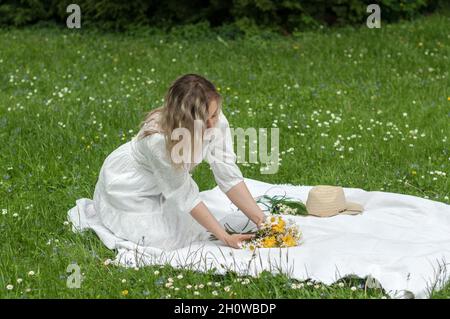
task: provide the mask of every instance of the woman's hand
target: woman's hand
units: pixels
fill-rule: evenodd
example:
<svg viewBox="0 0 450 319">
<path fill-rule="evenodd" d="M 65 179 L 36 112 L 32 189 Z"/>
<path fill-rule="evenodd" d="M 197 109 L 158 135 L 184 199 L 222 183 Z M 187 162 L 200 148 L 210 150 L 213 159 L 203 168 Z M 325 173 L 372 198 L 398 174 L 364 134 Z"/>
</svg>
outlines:
<svg viewBox="0 0 450 319">
<path fill-rule="evenodd" d="M 252 234 L 231 234 L 233 235 L 229 235 L 224 238 L 223 241 L 226 245 L 231 247 L 234 248 L 240 249 L 241 247 L 240 245 L 242 241 L 253 239 L 252 238 L 256 235 Z"/>
<path fill-rule="evenodd" d="M 266 218 L 266 215 L 264 213 L 260 213 L 262 214 L 258 216 L 254 222 L 256 225 L 258 229 L 260 229 Z"/>
</svg>

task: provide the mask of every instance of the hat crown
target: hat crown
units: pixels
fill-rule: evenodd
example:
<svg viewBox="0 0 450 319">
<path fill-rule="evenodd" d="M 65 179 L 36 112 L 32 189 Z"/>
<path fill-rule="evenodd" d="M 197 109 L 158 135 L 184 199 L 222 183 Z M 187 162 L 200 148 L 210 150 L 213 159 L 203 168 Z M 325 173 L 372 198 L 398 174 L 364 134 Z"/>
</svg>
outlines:
<svg viewBox="0 0 450 319">
<path fill-rule="evenodd" d="M 313 215 L 321 216 L 325 217 L 335 215 L 342 211 L 346 209 L 346 202 L 345 195 L 343 190 L 341 186 L 322 185 L 318 185 L 313 187 L 310 191 L 306 203 L 306 207 L 309 213 Z"/>
</svg>

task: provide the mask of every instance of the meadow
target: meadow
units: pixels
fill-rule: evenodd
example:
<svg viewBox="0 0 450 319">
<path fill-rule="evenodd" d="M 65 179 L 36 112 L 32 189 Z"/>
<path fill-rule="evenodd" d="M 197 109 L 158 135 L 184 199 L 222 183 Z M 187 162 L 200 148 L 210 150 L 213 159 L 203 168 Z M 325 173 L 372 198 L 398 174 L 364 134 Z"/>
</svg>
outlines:
<svg viewBox="0 0 450 319">
<path fill-rule="evenodd" d="M 223 109 L 232 127 L 279 127 L 281 164 L 276 174 L 261 174 L 259 163 L 239 163 L 244 176 L 268 182 L 307 185 L 326 184 L 408 194 L 450 203 L 449 163 L 450 107 L 450 15 L 438 14 L 415 20 L 382 25 L 381 29 L 355 28 L 324 29 L 296 34 L 290 37 L 262 35 L 235 39 L 217 36 L 201 36 L 153 34 L 119 34 L 48 27 L 0 30 L 0 138 L 0 298 L 387 298 L 383 290 L 366 288 L 364 279 L 346 278 L 330 286 L 310 281 L 296 282 L 283 275 L 266 273 L 257 278 L 241 278 L 230 272 L 224 276 L 175 269 L 165 266 L 125 269 L 109 264 L 115 254 L 104 246 L 93 232 L 74 234 L 66 220 L 66 214 L 78 198 L 91 198 L 99 171 L 105 157 L 117 147 L 133 137 L 147 111 L 160 105 L 166 89 L 177 76 L 186 73 L 200 73 L 215 83 L 224 98 Z M 216 186 L 207 164 L 201 164 L 193 176 L 202 191 Z M 81 288 L 72 290 L 66 286 L 68 274 L 65 269 L 72 263 L 79 265 L 84 277 Z M 449 298 L 449 286 L 432 294 L 432 298 Z"/>
</svg>

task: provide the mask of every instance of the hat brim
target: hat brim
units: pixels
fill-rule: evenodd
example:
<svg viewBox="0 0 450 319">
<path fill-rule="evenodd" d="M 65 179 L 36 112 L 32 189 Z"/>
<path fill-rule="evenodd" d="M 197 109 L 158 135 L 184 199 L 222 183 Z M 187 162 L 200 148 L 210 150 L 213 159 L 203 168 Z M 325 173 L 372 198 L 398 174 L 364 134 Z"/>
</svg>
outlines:
<svg viewBox="0 0 450 319">
<path fill-rule="evenodd" d="M 363 206 L 357 203 L 351 202 L 346 202 L 346 210 L 345 210 L 340 214 L 354 215 L 359 214 L 364 210 Z"/>
</svg>

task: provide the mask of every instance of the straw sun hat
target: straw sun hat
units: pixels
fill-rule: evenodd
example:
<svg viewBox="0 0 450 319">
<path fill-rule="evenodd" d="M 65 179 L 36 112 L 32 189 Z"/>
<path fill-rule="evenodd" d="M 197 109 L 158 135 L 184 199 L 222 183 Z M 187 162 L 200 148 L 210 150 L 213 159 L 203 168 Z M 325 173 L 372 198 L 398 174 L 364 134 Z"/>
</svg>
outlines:
<svg viewBox="0 0 450 319">
<path fill-rule="evenodd" d="M 342 187 L 338 186 L 320 185 L 314 187 L 309 191 L 306 203 L 306 207 L 308 214 L 323 217 L 328 217 L 340 214 L 348 214 L 353 215 L 361 213 L 363 210 L 363 206 L 357 203 L 346 201 L 344 192 Z"/>
</svg>

